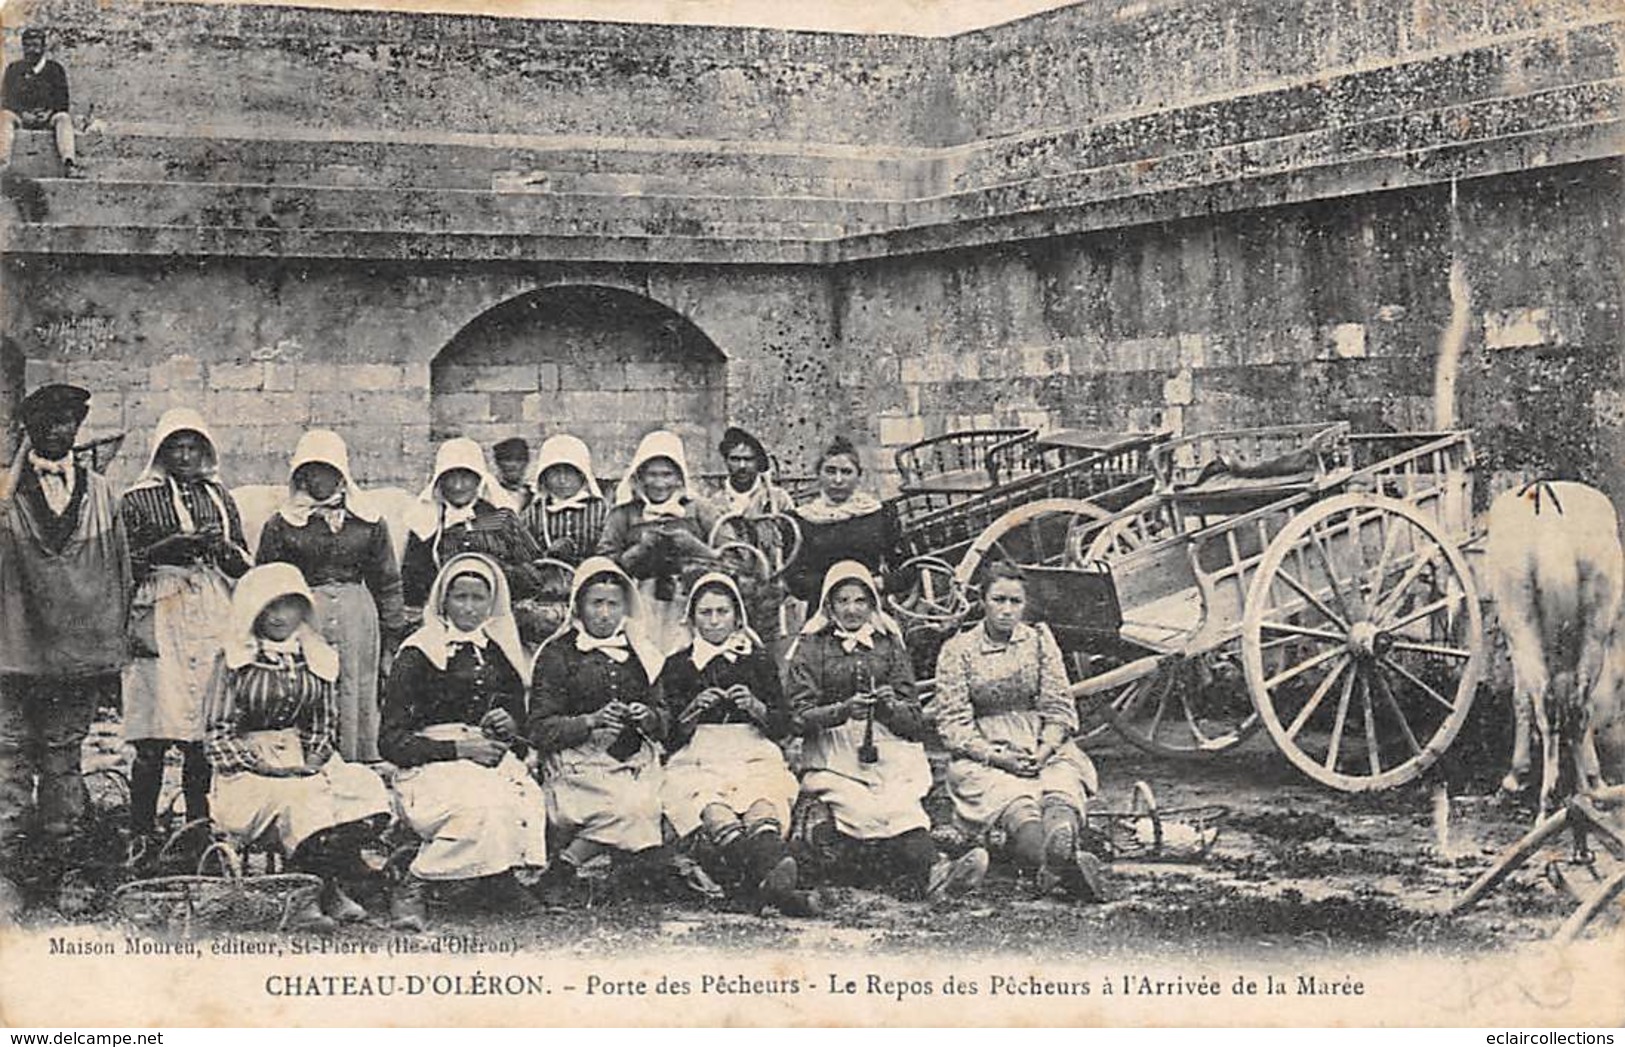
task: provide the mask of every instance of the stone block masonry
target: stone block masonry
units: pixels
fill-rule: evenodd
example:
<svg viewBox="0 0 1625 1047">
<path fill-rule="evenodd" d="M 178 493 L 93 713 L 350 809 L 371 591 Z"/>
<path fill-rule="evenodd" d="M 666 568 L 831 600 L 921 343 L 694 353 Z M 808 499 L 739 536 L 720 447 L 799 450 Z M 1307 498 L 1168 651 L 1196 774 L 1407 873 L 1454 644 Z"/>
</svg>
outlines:
<svg viewBox="0 0 1625 1047">
<path fill-rule="evenodd" d="M 90 427 L 129 430 L 136 448 L 166 405 L 199 405 L 221 430 L 233 482 L 278 482 L 299 427 L 330 424 L 351 438 L 368 481 L 416 487 L 437 438 L 583 431 L 613 473 L 644 429 L 669 423 L 693 437 L 696 466 L 715 470 L 714 437 L 729 420 L 752 426 L 797 470 L 838 430 L 872 446 L 880 480 L 894 447 L 955 428 L 1001 424 L 1197 429 L 1343 416 L 1369 428 L 1429 426 L 1436 341 L 1449 314 L 1448 263 L 1465 262 L 1473 317 L 1459 377 L 1460 409 L 1493 478 L 1525 471 L 1591 478 L 1625 501 L 1621 387 L 1621 10 L 1603 0 L 1089 2 L 946 40 L 181 4 L 60 0 L 49 8 L 81 107 L 94 100 L 105 131 L 82 136 L 96 179 L 71 184 L 47 177 L 0 205 L 1 422 L 25 383 L 68 377 L 102 391 Z"/>
</svg>

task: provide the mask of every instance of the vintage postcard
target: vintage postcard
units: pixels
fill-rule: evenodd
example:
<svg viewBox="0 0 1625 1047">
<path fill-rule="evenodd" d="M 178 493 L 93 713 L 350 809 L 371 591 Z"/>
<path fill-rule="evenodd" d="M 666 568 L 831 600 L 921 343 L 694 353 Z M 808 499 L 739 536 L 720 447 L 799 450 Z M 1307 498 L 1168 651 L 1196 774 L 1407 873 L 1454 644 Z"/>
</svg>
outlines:
<svg viewBox="0 0 1625 1047">
<path fill-rule="evenodd" d="M 626 0 L 37 0 L 4 4 L 0 161 L 0 1021 L 9 1026 L 1082 1025 L 1601 1027 L 1624 1020 L 1625 563 L 1616 506 L 1625 505 L 1623 9 L 1611 0 L 918 0 L 902 5 Z"/>
</svg>

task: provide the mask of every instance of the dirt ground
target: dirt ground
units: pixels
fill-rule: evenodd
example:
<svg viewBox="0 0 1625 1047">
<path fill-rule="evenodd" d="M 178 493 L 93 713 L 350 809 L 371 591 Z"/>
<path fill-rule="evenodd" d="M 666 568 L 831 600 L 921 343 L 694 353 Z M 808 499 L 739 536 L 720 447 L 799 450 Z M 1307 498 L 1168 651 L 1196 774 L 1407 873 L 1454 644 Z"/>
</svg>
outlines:
<svg viewBox="0 0 1625 1047">
<path fill-rule="evenodd" d="M 1463 737 L 1435 775 L 1405 787 L 1364 797 L 1334 792 L 1308 780 L 1280 757 L 1262 732 L 1225 756 L 1192 762 L 1150 756 L 1109 735 L 1090 744 L 1104 787 L 1091 822 L 1125 851 L 1109 868 L 1114 899 L 1104 905 L 1079 905 L 1060 897 L 1038 899 L 999 862 L 979 893 L 932 910 L 881 893 L 845 887 L 828 888 L 829 910 L 822 919 L 791 919 L 699 903 L 663 901 L 603 879 L 586 907 L 516 919 L 439 902 L 431 911 L 435 931 L 502 937 L 526 948 L 583 955 L 647 949 L 653 942 L 679 948 L 816 949 L 821 951 L 1027 953 L 1081 947 L 1096 955 L 1117 951 L 1175 956 L 1198 950 L 1469 953 L 1488 945 L 1509 947 L 1549 937 L 1576 903 L 1543 875 L 1546 865 L 1569 858 L 1567 834 L 1466 915 L 1450 917 L 1447 907 L 1533 820 L 1529 808 L 1471 795 L 1489 793 L 1500 773 L 1501 738 Z M 1148 853 L 1149 822 L 1113 817 L 1131 811 L 1136 781 L 1147 782 L 1163 810 L 1223 808 L 1216 842 L 1199 856 L 1200 835 L 1177 813 L 1169 818 L 1167 855 Z M 1433 782 L 1449 779 L 1452 798 L 1448 840 L 1439 845 L 1433 801 Z M 1616 867 L 1605 853 L 1590 867 L 1560 866 L 1582 894 Z M 36 908 L 29 921 L 44 930 L 63 918 Z M 1611 912 L 1599 919 L 1592 934 L 1615 933 L 1618 919 Z M 344 932 L 362 936 L 391 934 L 381 922 Z M 106 734 L 95 759 L 108 764 L 117 758 Z M 946 802 L 933 792 L 933 816 L 943 820 Z M 105 911 L 82 918 L 117 925 Z"/>
</svg>

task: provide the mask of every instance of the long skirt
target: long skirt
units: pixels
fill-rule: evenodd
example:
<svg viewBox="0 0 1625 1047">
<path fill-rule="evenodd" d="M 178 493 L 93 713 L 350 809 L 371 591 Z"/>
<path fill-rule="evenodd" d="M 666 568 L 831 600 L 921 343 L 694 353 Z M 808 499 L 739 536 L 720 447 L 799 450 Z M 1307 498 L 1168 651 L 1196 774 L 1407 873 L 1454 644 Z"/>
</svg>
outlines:
<svg viewBox="0 0 1625 1047">
<path fill-rule="evenodd" d="M 543 785 L 553 826 L 563 833 L 625 851 L 638 851 L 661 845 L 661 792 L 663 773 L 654 747 L 646 741 L 627 761 L 619 760 L 605 752 L 618 732 L 602 728 L 581 746 L 548 755 L 543 765 Z"/>
<path fill-rule="evenodd" d="M 384 783 L 373 771 L 333 755 L 317 774 L 300 777 L 274 777 L 245 772 L 214 776 L 210 795 L 211 818 L 217 827 L 246 844 L 273 830 L 286 854 L 292 854 L 301 843 L 321 830 L 391 812 L 390 799 Z"/>
<path fill-rule="evenodd" d="M 135 657 L 123 672 L 124 734 L 126 740 L 159 739 L 200 742 L 204 736 L 204 705 L 217 653 L 221 650 L 230 615 L 231 585 L 223 574 L 212 565 L 180 566 L 158 565 L 137 592 L 131 613 L 138 618 L 149 613 L 156 657 Z"/>
<path fill-rule="evenodd" d="M 753 805 L 764 800 L 772 804 L 783 835 L 789 833 L 790 813 L 800 785 L 788 769 L 780 748 L 750 724 L 699 724 L 690 742 L 667 761 L 661 798 L 666 815 L 679 835 L 686 836 L 700 827 L 703 808 L 719 803 L 740 816 Z"/>
<path fill-rule="evenodd" d="M 1046 794 L 1060 797 L 1082 812 L 1089 796 L 1098 793 L 1098 775 L 1092 762 L 1073 741 L 1062 746 L 1041 768 L 1037 777 L 1027 778 L 969 759 L 955 759 L 949 763 L 946 784 L 958 818 L 972 828 L 992 827 L 1011 803 L 1025 799 L 1040 803 Z M 1037 749 L 1041 720 L 1036 710 L 1007 712 L 978 717 L 977 728 L 990 742 L 1004 741 L 1030 752 Z"/>
<path fill-rule="evenodd" d="M 931 827 L 922 803 L 933 782 L 930 767 L 923 745 L 897 737 L 883 724 L 876 722 L 873 734 L 878 761 L 865 764 L 858 758 L 866 723 L 851 721 L 817 733 L 806 741 L 802 753 L 801 791 L 828 804 L 842 834 L 860 840 L 888 839 L 914 829 Z"/>
<path fill-rule="evenodd" d="M 404 770 L 396 775 L 395 786 L 403 818 L 423 842 L 409 871 L 424 880 L 458 880 L 498 874 L 519 866 L 545 867 L 547 814 L 544 796 L 521 762 L 510 752 L 492 769 L 467 760 L 442 761 Z"/>
<path fill-rule="evenodd" d="M 340 655 L 340 673 L 337 683 L 338 751 L 347 760 L 371 763 L 381 760 L 377 747 L 379 725 L 378 678 L 381 639 L 376 605 L 370 591 L 362 583 L 331 583 L 315 588 L 315 623 L 320 633 Z"/>
</svg>

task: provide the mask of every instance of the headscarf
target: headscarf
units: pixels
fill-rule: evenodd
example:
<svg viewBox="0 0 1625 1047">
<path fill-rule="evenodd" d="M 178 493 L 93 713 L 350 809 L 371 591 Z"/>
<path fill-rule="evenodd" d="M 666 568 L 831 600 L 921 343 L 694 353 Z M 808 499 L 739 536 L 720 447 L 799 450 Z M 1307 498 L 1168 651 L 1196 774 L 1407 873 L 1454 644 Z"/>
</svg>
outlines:
<svg viewBox="0 0 1625 1047">
<path fill-rule="evenodd" d="M 875 636 L 883 633 L 891 636 L 901 645 L 904 641 L 902 630 L 895 620 L 881 610 L 879 588 L 867 567 L 857 561 L 848 560 L 835 563 L 825 574 L 817 612 L 808 619 L 801 630 L 801 636 L 809 636 L 827 630 L 840 642 L 844 651 L 851 653 L 859 647 L 873 648 Z M 839 626 L 829 608 L 829 602 L 834 590 L 843 584 L 854 581 L 860 583 L 869 593 L 874 609 L 869 620 L 856 631 L 848 633 Z"/>
<path fill-rule="evenodd" d="M 822 524 L 834 523 L 872 514 L 881 510 L 883 506 L 877 497 L 866 491 L 854 490 L 846 501 L 839 503 L 830 502 L 820 489 L 817 496 L 806 504 L 797 508 L 797 515 L 808 522 Z M 844 435 L 837 435 L 818 459 L 820 473 L 825 460 L 838 455 L 850 457 L 858 466 L 861 477 L 862 471 L 862 461 L 854 445 Z"/>
<path fill-rule="evenodd" d="M 602 500 L 603 496 L 593 471 L 590 450 L 582 440 L 570 434 L 560 434 L 548 438 L 541 446 L 536 467 L 531 478 L 531 485 L 544 508 L 544 512 L 555 512 L 578 507 L 590 500 Z M 561 503 L 552 503 L 541 476 L 550 468 L 558 465 L 565 465 L 576 469 L 584 478 L 584 487 L 575 495 Z"/>
<path fill-rule="evenodd" d="M 423 625 L 403 642 L 402 647 L 412 647 L 420 650 L 437 670 L 446 671 L 454 642 L 471 642 L 481 647 L 494 643 L 521 679 L 526 679 L 527 662 L 524 656 L 516 622 L 512 615 L 511 599 L 507 580 L 495 561 L 481 553 L 467 552 L 452 557 L 440 569 L 426 599 Z M 444 612 L 444 601 L 453 581 L 461 575 L 473 575 L 486 581 L 492 592 L 492 609 L 485 621 L 472 633 L 464 634 L 454 626 Z"/>
<path fill-rule="evenodd" d="M 482 499 L 494 506 L 518 512 L 518 507 L 511 493 L 504 489 L 487 468 L 484 452 L 472 439 L 458 437 L 444 441 L 437 450 L 433 473 L 412 511 L 409 524 L 410 530 L 422 540 L 432 543 L 444 526 L 448 509 L 439 493 L 439 482 L 446 473 L 460 469 L 474 472 L 480 479 L 475 501 Z M 460 514 L 472 518 L 473 502 Z"/>
<path fill-rule="evenodd" d="M 657 678 L 664 663 L 664 656 L 639 623 L 641 609 L 635 585 L 621 567 L 608 557 L 594 556 L 583 561 L 575 571 L 569 598 L 569 616 L 543 644 L 537 655 L 550 644 L 558 641 L 573 630 L 575 634 L 574 646 L 579 652 L 599 651 L 618 663 L 626 660 L 629 651 L 637 656 L 650 682 Z M 592 580 L 606 575 L 611 576 L 621 587 L 626 599 L 626 612 L 616 632 L 607 638 L 596 638 L 589 633 L 579 616 L 578 601 L 583 591 Z"/>
<path fill-rule="evenodd" d="M 689 497 L 687 486 L 689 475 L 681 437 L 667 430 L 656 430 L 643 437 L 637 448 L 628 471 L 618 484 L 615 501 L 616 506 L 629 504 L 636 500 L 644 502 L 645 516 L 681 517 L 687 515 L 683 504 Z M 666 501 L 657 506 L 649 505 L 638 483 L 638 473 L 645 464 L 656 458 L 666 458 L 674 463 L 680 474 L 683 486 Z"/>
<path fill-rule="evenodd" d="M 278 510 L 283 519 L 295 527 L 304 527 L 313 513 L 324 519 L 335 534 L 342 526 L 343 516 L 346 512 L 367 523 L 375 523 L 381 518 L 352 480 L 346 443 L 337 433 L 326 429 L 315 429 L 302 434 L 290 462 L 288 478 L 289 497 Z M 295 486 L 295 475 L 302 466 L 315 463 L 326 464 L 340 473 L 341 482 L 333 496 L 325 502 L 318 503 L 308 492 Z"/>
<path fill-rule="evenodd" d="M 691 660 L 697 670 L 702 670 L 719 655 L 731 663 L 763 645 L 759 635 L 750 627 L 742 594 L 733 578 L 723 572 L 709 572 L 698 579 L 689 592 L 683 619 L 689 623 L 693 637 Z M 693 620 L 698 599 L 705 591 L 721 587 L 731 596 L 736 610 L 737 621 L 735 631 L 720 644 L 712 644 L 701 635 Z"/>
<path fill-rule="evenodd" d="M 232 595 L 229 628 L 224 644 L 224 659 L 228 668 L 236 670 L 258 661 L 271 643 L 255 634 L 255 625 L 262 612 L 275 601 L 286 596 L 300 596 L 313 608 L 314 598 L 301 571 L 290 563 L 276 562 L 253 567 L 237 581 Z M 339 655 L 312 626 L 307 618 L 289 639 L 302 653 L 311 672 L 329 682 L 337 681 L 340 669 Z"/>
<path fill-rule="evenodd" d="M 166 411 L 160 418 L 154 431 L 146 466 L 130 489 L 164 485 L 169 479 L 167 472 L 161 463 L 159 453 L 162 446 L 169 437 L 181 432 L 193 432 L 202 437 L 208 446 L 209 460 L 203 471 L 204 478 L 218 483 L 218 456 L 217 445 L 207 424 L 199 413 L 189 408 L 174 408 Z"/>
<path fill-rule="evenodd" d="M 160 460 L 160 449 L 169 437 L 181 432 L 192 432 L 202 437 L 208 448 L 208 462 L 202 473 L 203 488 L 214 505 L 222 526 L 226 531 L 226 542 L 231 543 L 230 525 L 231 515 L 226 505 L 223 488 L 218 478 L 218 458 L 217 445 L 206 423 L 198 412 L 189 408 L 174 408 L 165 412 L 160 418 L 155 429 L 146 466 L 129 490 L 167 486 L 181 533 L 192 534 L 198 531 L 197 523 L 181 497 L 178 485 L 170 476 Z M 240 556 L 250 563 L 253 559 L 246 549 L 239 549 Z"/>
</svg>

